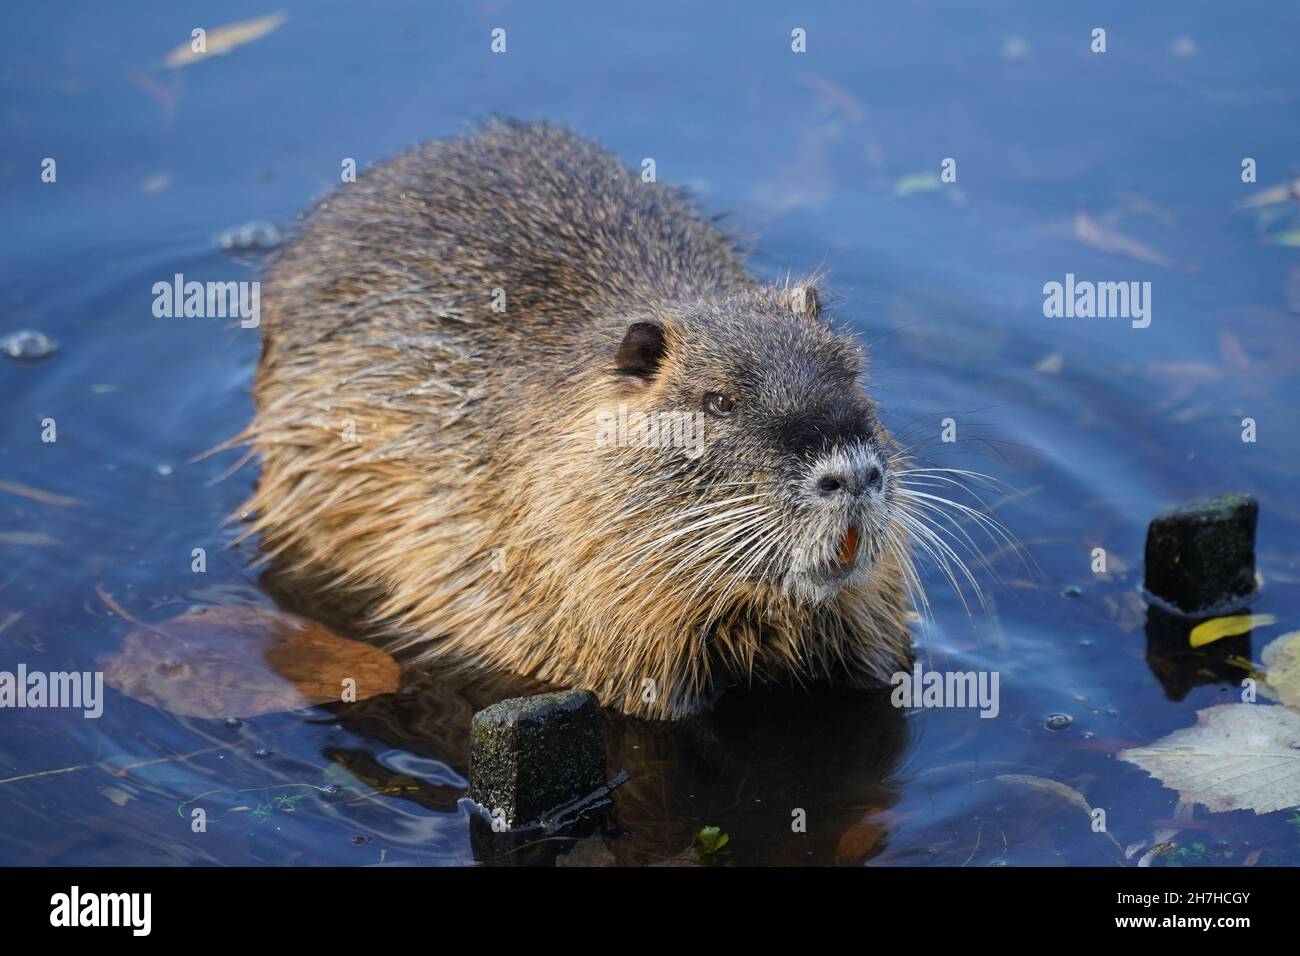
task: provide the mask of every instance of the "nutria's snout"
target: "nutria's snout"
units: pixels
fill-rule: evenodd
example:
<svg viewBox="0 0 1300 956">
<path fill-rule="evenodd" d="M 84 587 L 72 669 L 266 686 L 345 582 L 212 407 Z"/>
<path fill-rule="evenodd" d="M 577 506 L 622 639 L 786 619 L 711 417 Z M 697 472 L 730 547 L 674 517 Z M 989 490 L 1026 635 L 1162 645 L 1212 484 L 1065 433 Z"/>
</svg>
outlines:
<svg viewBox="0 0 1300 956">
<path fill-rule="evenodd" d="M 862 581 L 883 552 L 896 519 L 888 492 L 889 466 L 885 456 L 866 440 L 834 447 L 811 462 L 798 480 L 802 497 L 800 542 L 793 550 L 793 560 L 783 586 L 788 596 L 802 603 L 814 605 L 825 603 L 846 587 Z"/>
<path fill-rule="evenodd" d="M 854 500 L 881 494 L 884 486 L 884 464 L 872 449 L 859 445 L 847 450 L 838 449 L 818 460 L 811 470 L 811 483 L 819 497 L 835 503 L 840 503 L 846 499 Z"/>
</svg>

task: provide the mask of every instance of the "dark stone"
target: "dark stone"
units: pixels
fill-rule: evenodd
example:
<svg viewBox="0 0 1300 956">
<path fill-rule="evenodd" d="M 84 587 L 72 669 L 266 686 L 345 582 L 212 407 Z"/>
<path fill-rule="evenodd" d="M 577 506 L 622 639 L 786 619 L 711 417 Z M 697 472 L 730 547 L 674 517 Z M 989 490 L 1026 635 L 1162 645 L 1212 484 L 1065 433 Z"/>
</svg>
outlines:
<svg viewBox="0 0 1300 956">
<path fill-rule="evenodd" d="M 605 785 L 606 762 L 602 720 L 595 696 L 585 691 L 573 690 L 503 700 L 473 715 L 470 763 L 470 797 L 491 815 L 501 810 L 507 823 L 515 828 L 535 823 L 547 813 L 595 792 Z"/>
<path fill-rule="evenodd" d="M 1199 501 L 1173 510 L 1153 520 L 1148 529 L 1145 552 L 1145 586 L 1151 593 L 1187 614 L 1225 606 L 1255 591 L 1255 535 L 1258 518 L 1258 503 L 1250 495 L 1230 493 Z"/>
</svg>

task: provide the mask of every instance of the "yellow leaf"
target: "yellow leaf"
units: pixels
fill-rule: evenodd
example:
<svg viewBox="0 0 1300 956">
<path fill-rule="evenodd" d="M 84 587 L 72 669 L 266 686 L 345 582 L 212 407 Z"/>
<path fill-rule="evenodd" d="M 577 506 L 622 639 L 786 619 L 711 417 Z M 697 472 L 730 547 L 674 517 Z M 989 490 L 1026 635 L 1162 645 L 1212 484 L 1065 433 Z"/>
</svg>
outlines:
<svg viewBox="0 0 1300 956">
<path fill-rule="evenodd" d="M 201 52 L 193 50 L 193 41 L 187 41 L 173 50 L 164 61 L 165 67 L 176 67 L 188 65 L 214 55 L 225 54 L 240 46 L 258 39 L 279 27 L 288 18 L 282 13 L 276 13 L 261 18 L 224 25 L 206 32 L 205 49 Z"/>
<path fill-rule="evenodd" d="M 1276 619 L 1275 615 L 1264 614 L 1260 615 L 1239 615 L 1216 618 L 1204 622 L 1191 629 L 1189 643 L 1192 648 L 1199 648 L 1224 638 L 1244 634 L 1256 628 L 1274 624 Z"/>
</svg>

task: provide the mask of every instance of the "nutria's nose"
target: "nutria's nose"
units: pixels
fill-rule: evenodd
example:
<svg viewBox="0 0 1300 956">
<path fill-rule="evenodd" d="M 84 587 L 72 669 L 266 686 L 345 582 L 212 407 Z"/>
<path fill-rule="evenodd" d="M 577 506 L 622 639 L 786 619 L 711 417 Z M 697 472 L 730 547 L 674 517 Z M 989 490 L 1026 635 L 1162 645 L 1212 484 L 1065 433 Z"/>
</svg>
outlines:
<svg viewBox="0 0 1300 956">
<path fill-rule="evenodd" d="M 816 486 L 820 494 L 826 497 L 835 497 L 841 495 L 856 497 L 867 491 L 878 492 L 883 489 L 883 470 L 875 464 L 868 464 L 859 469 L 841 468 L 828 468 L 821 473 L 816 482 Z"/>
</svg>

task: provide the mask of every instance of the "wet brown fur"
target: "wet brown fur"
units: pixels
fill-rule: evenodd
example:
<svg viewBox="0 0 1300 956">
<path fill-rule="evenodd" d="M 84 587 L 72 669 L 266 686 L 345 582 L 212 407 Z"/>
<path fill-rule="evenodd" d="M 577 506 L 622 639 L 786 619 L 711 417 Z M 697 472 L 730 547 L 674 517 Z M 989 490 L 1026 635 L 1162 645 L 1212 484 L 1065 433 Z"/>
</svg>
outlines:
<svg viewBox="0 0 1300 956">
<path fill-rule="evenodd" d="M 273 267 L 263 297 L 264 350 L 255 386 L 256 416 L 244 437 L 263 461 L 249 529 L 293 576 L 358 601 L 366 624 L 391 643 L 448 668 L 500 668 L 556 684 L 591 688 L 606 705 L 640 716 L 674 718 L 698 711 L 721 686 L 765 680 L 877 682 L 908 662 L 904 549 L 877 542 L 869 575 L 825 603 L 807 604 L 772 586 L 718 525 L 676 532 L 737 489 L 703 466 L 654 448 L 596 448 L 592 420 L 599 408 L 656 408 L 708 383 L 692 381 L 689 362 L 714 356 L 729 369 L 749 355 L 772 381 L 787 354 L 859 373 L 861 354 L 851 342 L 791 306 L 791 287 L 761 285 L 746 272 L 729 238 L 676 191 L 645 181 L 599 147 L 555 127 L 494 121 L 473 137 L 427 143 L 380 165 L 319 204 Z M 631 322 L 660 322 L 669 343 L 664 367 L 649 381 L 615 373 L 612 361 Z M 799 534 L 793 510 L 771 504 L 754 536 Z M 766 461 L 758 450 L 736 473 L 761 484 Z M 506 312 L 492 311 L 494 289 L 505 290 Z M 720 546 L 735 564 L 720 563 Z"/>
</svg>

